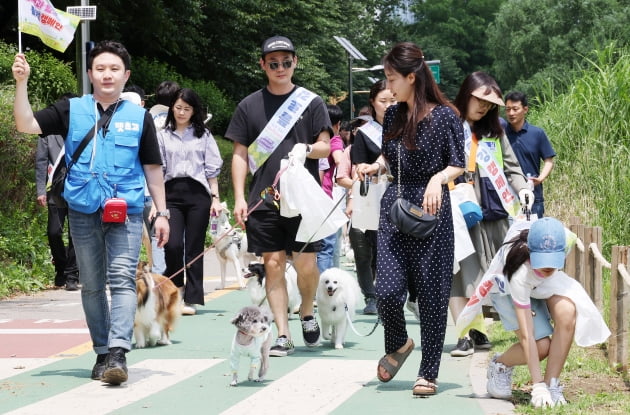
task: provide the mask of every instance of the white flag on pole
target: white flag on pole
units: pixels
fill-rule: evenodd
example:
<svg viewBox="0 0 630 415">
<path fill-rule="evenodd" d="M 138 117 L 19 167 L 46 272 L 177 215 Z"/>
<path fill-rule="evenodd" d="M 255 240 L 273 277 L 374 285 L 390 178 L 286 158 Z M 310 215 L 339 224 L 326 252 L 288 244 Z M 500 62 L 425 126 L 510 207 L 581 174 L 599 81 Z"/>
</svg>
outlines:
<svg viewBox="0 0 630 415">
<path fill-rule="evenodd" d="M 54 8 L 51 2 L 47 0 L 18 0 L 18 30 L 38 37 L 48 46 L 60 52 L 64 52 L 73 39 L 75 31 L 81 19 L 77 16 L 65 12 Z"/>
</svg>

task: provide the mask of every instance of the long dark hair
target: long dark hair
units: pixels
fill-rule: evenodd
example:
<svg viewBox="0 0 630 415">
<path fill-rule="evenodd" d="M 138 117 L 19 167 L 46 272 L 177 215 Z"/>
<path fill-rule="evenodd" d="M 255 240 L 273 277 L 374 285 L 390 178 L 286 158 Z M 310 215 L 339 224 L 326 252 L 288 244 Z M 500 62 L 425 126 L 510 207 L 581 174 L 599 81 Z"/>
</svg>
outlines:
<svg viewBox="0 0 630 415">
<path fill-rule="evenodd" d="M 415 138 L 417 126 L 431 103 L 450 106 L 457 114 L 457 109 L 450 103 L 438 87 L 429 68 L 425 62 L 422 50 L 416 45 L 410 42 L 396 44 L 383 59 L 383 65 L 386 70 L 394 71 L 404 76 L 415 73 L 414 109 L 411 119 L 407 119 L 408 106 L 406 102 L 399 102 L 391 129 L 384 136 L 385 142 L 403 135 L 405 146 L 410 149 L 416 149 Z"/>
<path fill-rule="evenodd" d="M 462 120 L 466 119 L 469 104 L 472 92 L 481 87 L 487 87 L 486 92 L 494 91 L 500 97 L 502 97 L 502 92 L 496 81 L 491 76 L 484 72 L 478 71 L 467 76 L 463 82 L 455 99 L 454 104 L 459 111 Z M 485 137 L 499 137 L 503 135 L 503 131 L 499 119 L 499 108 L 495 106 L 491 109 L 479 120 L 474 122 L 471 128 L 478 138 Z"/>
<path fill-rule="evenodd" d="M 173 96 L 170 103 L 167 117 L 164 126 L 174 131 L 176 128 L 176 123 L 173 110 L 173 107 L 178 99 L 181 99 L 193 108 L 193 114 L 190 120 L 196 137 L 202 137 L 207 129 L 204 123 L 206 115 L 206 111 L 203 106 L 201 99 L 197 93 L 191 89 L 187 88 L 180 88 Z"/>
<path fill-rule="evenodd" d="M 505 245 L 512 245 L 506 257 L 505 264 L 503 270 L 509 281 L 515 272 L 531 257 L 527 243 L 529 229 L 524 229 L 515 237 L 505 243 Z"/>
<path fill-rule="evenodd" d="M 376 111 L 374 107 L 373 103 L 376 99 L 377 95 L 383 90 L 387 89 L 387 85 L 385 80 L 379 80 L 373 84 L 370 89 L 368 103 L 369 101 L 369 106 L 370 114 L 375 121 L 376 119 Z"/>
</svg>

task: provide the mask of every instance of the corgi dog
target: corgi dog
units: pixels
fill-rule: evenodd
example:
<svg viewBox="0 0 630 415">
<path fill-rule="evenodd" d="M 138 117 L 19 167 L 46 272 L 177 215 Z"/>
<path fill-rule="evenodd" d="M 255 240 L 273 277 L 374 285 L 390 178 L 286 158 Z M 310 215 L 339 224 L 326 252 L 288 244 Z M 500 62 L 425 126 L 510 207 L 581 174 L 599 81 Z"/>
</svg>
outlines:
<svg viewBox="0 0 630 415">
<path fill-rule="evenodd" d="M 175 324 L 181 313 L 181 300 L 179 291 L 172 281 L 161 275 L 149 272 L 146 262 L 139 262 L 136 277 L 137 306 L 134 323 L 135 348 L 143 348 L 147 346 L 164 345 L 171 344 L 170 333 L 174 328 Z"/>
</svg>

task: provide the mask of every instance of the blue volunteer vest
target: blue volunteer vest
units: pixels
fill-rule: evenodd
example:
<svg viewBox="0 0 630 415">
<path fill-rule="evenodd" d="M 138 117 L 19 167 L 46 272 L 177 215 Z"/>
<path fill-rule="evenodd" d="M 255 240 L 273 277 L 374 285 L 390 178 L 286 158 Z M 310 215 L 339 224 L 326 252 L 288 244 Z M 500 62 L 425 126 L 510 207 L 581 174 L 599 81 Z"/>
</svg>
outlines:
<svg viewBox="0 0 630 415">
<path fill-rule="evenodd" d="M 106 199 L 115 196 L 126 200 L 128 207 L 128 213 L 141 213 L 144 207 L 144 172 L 139 159 L 139 150 L 145 113 L 144 109 L 127 101 L 120 101 L 117 108 L 110 121 L 107 133 L 103 136 L 103 129 L 99 130 L 86 147 L 75 164 L 71 168 L 65 182 L 64 196 L 70 208 L 86 214 L 93 213 L 103 206 Z M 70 99 L 70 116 L 68 134 L 65 142 L 66 148 L 65 155 L 67 165 L 71 160 L 71 156 L 89 130 L 94 128 L 97 119 L 95 101 L 92 95 L 86 95 L 80 98 Z"/>
</svg>

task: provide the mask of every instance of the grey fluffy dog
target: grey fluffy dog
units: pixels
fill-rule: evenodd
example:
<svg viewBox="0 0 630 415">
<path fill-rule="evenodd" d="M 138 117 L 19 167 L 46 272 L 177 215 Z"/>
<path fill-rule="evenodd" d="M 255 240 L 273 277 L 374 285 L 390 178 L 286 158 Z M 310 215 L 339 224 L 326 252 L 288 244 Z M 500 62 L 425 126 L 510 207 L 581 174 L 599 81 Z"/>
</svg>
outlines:
<svg viewBox="0 0 630 415">
<path fill-rule="evenodd" d="M 238 383 L 238 369 L 241 356 L 250 357 L 250 367 L 248 376 L 248 380 L 258 382 L 262 382 L 269 366 L 269 353 L 272 341 L 271 330 L 271 314 L 268 309 L 255 306 L 246 306 L 241 309 L 231 322 L 238 329 L 234 337 L 231 350 L 230 361 L 230 365 L 232 372 L 232 377 L 231 386 L 236 386 Z M 256 369 L 259 375 L 255 378 Z"/>
</svg>

